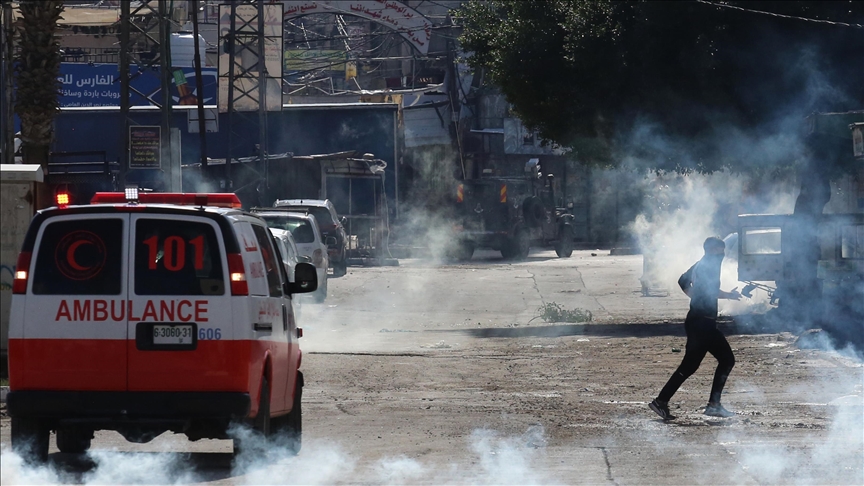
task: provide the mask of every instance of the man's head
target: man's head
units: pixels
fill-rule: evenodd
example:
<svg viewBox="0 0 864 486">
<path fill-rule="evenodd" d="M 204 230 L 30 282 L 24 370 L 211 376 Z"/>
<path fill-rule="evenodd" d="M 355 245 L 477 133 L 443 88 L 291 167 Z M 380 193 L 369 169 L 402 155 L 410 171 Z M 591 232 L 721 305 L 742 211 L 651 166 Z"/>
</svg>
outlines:
<svg viewBox="0 0 864 486">
<path fill-rule="evenodd" d="M 713 236 L 706 239 L 703 244 L 703 248 L 706 255 L 725 255 L 725 245 L 724 241 L 720 238 L 716 236 Z"/>
</svg>

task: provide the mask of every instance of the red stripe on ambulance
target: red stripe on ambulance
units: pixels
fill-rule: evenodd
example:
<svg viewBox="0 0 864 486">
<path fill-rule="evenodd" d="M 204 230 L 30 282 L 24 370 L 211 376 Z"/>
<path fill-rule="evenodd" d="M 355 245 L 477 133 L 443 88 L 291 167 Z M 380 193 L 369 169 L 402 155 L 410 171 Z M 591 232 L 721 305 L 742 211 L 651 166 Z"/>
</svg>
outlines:
<svg viewBox="0 0 864 486">
<path fill-rule="evenodd" d="M 149 300 L 141 307 L 141 303 L 130 300 L 77 299 L 73 301 L 61 300 L 55 315 L 55 321 L 63 320 L 72 322 L 79 321 L 87 322 L 92 321 L 98 322 L 107 321 L 121 322 L 127 320 L 131 322 L 147 321 L 162 322 L 176 321 L 185 322 L 208 322 L 208 300 L 185 300 L 157 301 Z"/>
</svg>

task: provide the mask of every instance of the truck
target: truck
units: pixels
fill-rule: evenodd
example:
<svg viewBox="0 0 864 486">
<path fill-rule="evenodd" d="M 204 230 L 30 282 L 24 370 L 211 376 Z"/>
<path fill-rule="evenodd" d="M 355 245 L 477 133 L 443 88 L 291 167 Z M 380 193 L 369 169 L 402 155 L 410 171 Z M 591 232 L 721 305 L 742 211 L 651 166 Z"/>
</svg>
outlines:
<svg viewBox="0 0 864 486">
<path fill-rule="evenodd" d="M 565 207 L 562 200 L 556 198 L 554 175 L 550 174 L 543 176 L 536 158 L 526 163 L 524 176 L 506 177 L 489 175 L 484 177 L 459 181 L 457 185 L 454 212 L 453 238 L 449 256 L 460 261 L 469 260 L 478 246 L 500 251 L 505 259 L 525 259 L 531 246 L 554 246 L 557 255 L 562 258 L 569 258 L 573 251 L 575 234 L 573 226 L 574 217 L 572 207 Z"/>
</svg>

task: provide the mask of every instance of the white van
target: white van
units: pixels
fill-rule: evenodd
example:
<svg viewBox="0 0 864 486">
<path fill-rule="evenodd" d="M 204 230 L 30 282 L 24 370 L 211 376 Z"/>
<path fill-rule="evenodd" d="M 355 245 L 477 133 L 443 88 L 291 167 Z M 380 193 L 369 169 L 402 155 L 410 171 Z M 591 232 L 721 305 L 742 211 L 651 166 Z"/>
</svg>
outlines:
<svg viewBox="0 0 864 486">
<path fill-rule="evenodd" d="M 282 256 L 289 282 L 293 282 L 296 264 L 302 262 L 311 263 L 311 258 L 301 255 L 300 254 L 292 235 L 290 231 L 273 228 L 269 229 L 274 236 Z"/>
<path fill-rule="evenodd" d="M 298 213 L 272 208 L 252 208 L 252 212 L 263 219 L 270 228 L 286 230 L 291 232 L 300 255 L 309 256 L 316 269 L 319 286 L 313 296 L 317 302 L 322 302 L 326 299 L 328 286 L 327 273 L 329 262 L 328 247 L 327 240 L 332 244 L 333 237 L 324 238 L 317 224 L 317 220 L 313 215 L 306 213 Z"/>
<path fill-rule="evenodd" d="M 302 377 L 299 341 L 303 331 L 296 326 L 291 303 L 292 295 L 315 290 L 318 281 L 313 265 L 297 263 L 294 283 L 289 282 L 272 236 L 261 219 L 242 210 L 235 194 L 132 193 L 128 198 L 122 193 L 96 193 L 91 205 L 53 208 L 38 212 L 29 227 L 14 275 L 9 338 L 10 391 L 7 398 L 12 448 L 30 460 L 46 460 L 52 429 L 60 452 L 79 453 L 89 449 L 94 430 L 116 430 L 131 442 L 146 442 L 167 431 L 184 434 L 192 441 L 204 438 L 227 439 L 230 424 L 247 423 L 261 436 L 284 431 L 293 450 L 300 449 Z"/>
</svg>

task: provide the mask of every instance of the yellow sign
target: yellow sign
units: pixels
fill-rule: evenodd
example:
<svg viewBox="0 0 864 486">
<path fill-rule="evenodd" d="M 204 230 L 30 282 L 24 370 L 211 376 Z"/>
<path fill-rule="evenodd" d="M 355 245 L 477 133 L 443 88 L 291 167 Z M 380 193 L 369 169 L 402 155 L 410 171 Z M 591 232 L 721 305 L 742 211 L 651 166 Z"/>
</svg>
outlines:
<svg viewBox="0 0 864 486">
<path fill-rule="evenodd" d="M 346 71 L 345 61 L 346 57 L 346 52 L 342 50 L 313 50 L 286 50 L 284 54 L 284 68 L 287 75 L 291 71 L 309 71 L 313 70 Z"/>
</svg>

